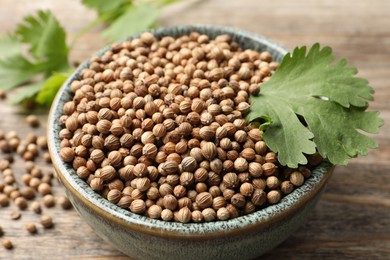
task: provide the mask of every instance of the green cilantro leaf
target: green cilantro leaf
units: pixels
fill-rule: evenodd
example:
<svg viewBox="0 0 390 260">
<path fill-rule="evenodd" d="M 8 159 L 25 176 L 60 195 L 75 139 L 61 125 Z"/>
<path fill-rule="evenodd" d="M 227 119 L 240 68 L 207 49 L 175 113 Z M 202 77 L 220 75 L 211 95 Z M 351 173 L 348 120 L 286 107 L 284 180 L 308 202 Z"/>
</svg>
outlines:
<svg viewBox="0 0 390 260">
<path fill-rule="evenodd" d="M 21 44 L 18 40 L 14 35 L 8 35 L 1 38 L 0 39 L 0 60 L 6 60 L 7 58 L 23 54 L 21 53 L 22 49 Z"/>
<path fill-rule="evenodd" d="M 124 38 L 130 35 L 141 31 L 151 27 L 155 22 L 159 15 L 159 9 L 151 5 L 147 4 L 141 4 L 137 5 L 132 5 L 127 8 L 124 14 L 117 19 L 106 29 L 102 33 L 102 35 L 113 41 Z"/>
<path fill-rule="evenodd" d="M 10 103 L 14 105 L 26 103 L 26 101 L 33 101 L 35 96 L 38 94 L 42 87 L 42 83 L 40 82 L 25 87 L 15 96 L 10 100 Z"/>
<path fill-rule="evenodd" d="M 319 44 L 314 44 L 307 54 L 306 47 L 296 48 L 292 54 L 286 54 L 279 68 L 269 80 L 261 85 L 261 94 L 256 97 L 251 97 L 251 110 L 247 117 L 248 121 L 256 121 L 265 122 L 262 126 L 265 130 L 263 137 L 270 149 L 278 153 L 279 163 L 295 168 L 300 164 L 306 164 L 307 160 L 304 154 L 313 154 L 317 149 L 320 154 L 334 164 L 346 165 L 348 160 L 359 155 L 366 155 L 369 148 L 377 148 L 377 142 L 363 134 L 360 130 L 371 133 L 377 133 L 379 128 L 383 124 L 383 120 L 378 117 L 379 112 L 365 112 L 369 101 L 373 100 L 373 89 L 369 87 L 366 80 L 356 77 L 357 68 L 348 67 L 345 60 L 334 62 L 335 58 L 330 47 L 320 48 Z"/>
<path fill-rule="evenodd" d="M 70 73 L 53 73 L 53 75 L 46 80 L 43 85 L 35 100 L 39 104 L 49 106 L 52 102 L 54 99 L 56 94 L 59 89 L 70 75 Z"/>
<path fill-rule="evenodd" d="M 7 90 L 11 89 L 24 83 L 31 80 L 33 78 L 39 73 L 39 67 L 29 61 L 21 55 L 14 55 L 4 60 L 0 60 L 0 89 Z"/>
<path fill-rule="evenodd" d="M 128 6 L 132 5 L 133 0 L 117 0 L 113 1 L 101 0 L 82 0 L 82 3 L 88 7 L 92 8 L 97 10 L 98 14 L 103 20 L 111 22 L 116 19 L 123 14 Z"/>
<path fill-rule="evenodd" d="M 38 10 L 35 16 L 28 16 L 24 18 L 24 23 L 19 24 L 15 34 L 20 40 L 22 42 L 29 45 L 29 52 L 40 64 L 41 69 L 49 74 L 53 71 L 61 71 L 69 68 L 68 59 L 68 53 L 69 51 L 66 42 L 66 34 L 63 28 L 58 21 L 50 11 Z"/>
<path fill-rule="evenodd" d="M 24 18 L 22 23 L 18 25 L 15 32 L 0 40 L 0 75 L 0 88 L 8 90 L 33 80 L 37 83 L 26 87 L 16 97 L 11 100 L 13 104 L 18 103 L 22 103 L 27 100 L 33 101 L 36 94 L 40 92 L 43 86 L 44 93 L 40 94 L 39 103 L 44 104 L 49 104 L 52 100 L 54 94 L 58 91 L 58 86 L 53 83 L 53 77 L 56 78 L 64 74 L 55 74 L 49 78 L 49 83 L 36 82 L 39 76 L 43 79 L 47 78 L 54 72 L 68 70 L 70 66 L 68 62 L 68 57 L 69 49 L 66 43 L 66 34 L 63 28 L 51 12 L 39 10 L 34 15 L 30 15 Z M 26 45 L 28 52 L 23 54 L 22 50 L 23 45 Z M 54 87 L 49 90 L 52 85 Z"/>
</svg>

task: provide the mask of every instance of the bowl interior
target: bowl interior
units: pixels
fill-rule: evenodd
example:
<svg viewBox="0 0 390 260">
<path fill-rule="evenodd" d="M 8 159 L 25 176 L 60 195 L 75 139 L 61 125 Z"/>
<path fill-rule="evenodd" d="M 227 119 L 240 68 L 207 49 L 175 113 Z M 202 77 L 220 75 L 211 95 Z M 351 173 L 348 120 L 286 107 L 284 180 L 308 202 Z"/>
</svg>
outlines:
<svg viewBox="0 0 390 260">
<path fill-rule="evenodd" d="M 49 148 L 54 165 L 62 182 L 71 193 L 98 214 L 118 223 L 124 227 L 145 232 L 149 232 L 158 235 L 163 231 L 168 232 L 172 235 L 181 237 L 189 234 L 200 237 L 220 234 L 228 232 L 234 232 L 267 226 L 282 219 L 298 209 L 308 200 L 321 190 L 328 179 L 330 170 L 332 166 L 328 163 L 324 162 L 313 171 L 312 177 L 306 180 L 304 184 L 282 199 L 279 203 L 269 206 L 254 213 L 225 221 L 221 221 L 206 223 L 191 223 L 185 224 L 152 219 L 132 213 L 110 202 L 92 190 L 86 182 L 78 177 L 75 171 L 70 164 L 63 162 L 59 155 L 60 149 L 60 142 L 59 133 L 62 128 L 59 123 L 59 118 L 63 113 L 62 108 L 64 103 L 72 99 L 72 95 L 69 85 L 74 79 L 78 79 L 80 72 L 89 65 L 89 61 L 85 61 L 68 79 L 58 92 L 51 109 L 49 117 L 48 130 Z M 250 49 L 268 51 L 272 54 L 273 59 L 280 62 L 287 51 L 283 48 L 262 36 L 232 28 L 202 25 L 180 26 L 160 29 L 151 31 L 157 38 L 168 35 L 174 37 L 188 34 L 194 31 L 205 34 L 212 38 L 221 34 L 227 34 L 231 36 L 232 40 L 238 42 L 243 49 Z M 98 57 L 109 50 L 111 46 L 107 46 L 97 53 Z M 139 34 L 127 38 L 130 40 L 139 36 Z"/>
</svg>

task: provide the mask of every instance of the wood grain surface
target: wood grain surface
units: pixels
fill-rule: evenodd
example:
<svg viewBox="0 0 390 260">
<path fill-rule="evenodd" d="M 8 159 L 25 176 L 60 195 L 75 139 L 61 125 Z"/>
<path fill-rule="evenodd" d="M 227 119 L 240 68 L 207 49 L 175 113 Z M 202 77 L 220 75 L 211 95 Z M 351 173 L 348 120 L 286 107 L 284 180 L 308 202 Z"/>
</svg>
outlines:
<svg viewBox="0 0 390 260">
<path fill-rule="evenodd" d="M 266 255 L 261 259 L 390 259 L 390 82 L 390 0 L 315 0 L 311 1 L 297 0 L 275 0 L 271 1 L 257 0 L 197 0 L 179 2 L 165 9 L 159 23 L 163 26 L 202 23 L 232 26 L 261 34 L 278 42 L 290 50 L 297 45 L 310 45 L 316 42 L 332 46 L 337 57 L 346 57 L 353 66 L 359 67 L 359 75 L 368 79 L 376 93 L 371 108 L 381 111 L 381 117 L 385 119 L 385 124 L 375 138 L 380 144 L 379 149 L 373 150 L 367 156 L 352 160 L 347 167 L 337 167 L 322 198 L 308 222 L 303 224 L 301 229 L 279 246 Z M 10 213 L 17 208 L 13 205 L 0 209 L 0 225 L 4 230 L 4 235 L 0 240 L 6 238 L 11 239 L 15 249 L 9 250 L 0 247 L 0 259 L 128 259 L 123 254 L 97 236 L 91 228 L 80 219 L 75 210 L 64 211 L 57 205 L 53 208 L 42 210 L 53 217 L 55 224 L 54 228 L 46 230 L 39 226 L 37 235 L 30 235 L 24 228 L 25 223 L 30 221 L 38 223 L 40 217 L 28 209 L 23 211 L 21 220 L 11 220 Z M 52 10 L 65 27 L 71 37 L 86 24 L 94 19 L 96 13 L 83 7 L 79 0 L 17 0 L 0 0 L 0 35 L 12 30 L 23 16 L 41 8 Z M 5 131 L 16 130 L 22 138 L 29 132 L 45 134 L 46 111 L 33 111 L 40 116 L 42 128 L 32 129 L 25 123 L 24 116 L 32 112 L 8 105 L 6 101 L 1 101 L 0 106 L 0 129 Z M 106 43 L 99 35 L 100 28 L 95 28 L 84 35 L 78 40 L 71 54 L 72 61 L 83 61 Z M 22 160 L 15 155 L 15 163 L 11 166 L 15 174 L 20 177 L 24 172 Z M 64 194 L 63 187 L 54 181 L 54 195 L 58 197 Z M 45 173 L 54 169 L 42 162 Z"/>
</svg>

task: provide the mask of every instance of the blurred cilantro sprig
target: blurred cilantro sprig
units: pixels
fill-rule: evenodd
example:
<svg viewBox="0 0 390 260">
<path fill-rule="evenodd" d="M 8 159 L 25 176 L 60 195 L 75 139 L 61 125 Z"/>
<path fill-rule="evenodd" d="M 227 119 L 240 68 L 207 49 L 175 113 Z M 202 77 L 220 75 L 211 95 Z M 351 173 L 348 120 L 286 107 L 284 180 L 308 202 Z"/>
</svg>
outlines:
<svg viewBox="0 0 390 260">
<path fill-rule="evenodd" d="M 82 0 L 83 4 L 89 8 L 95 9 L 98 14 L 97 18 L 78 32 L 69 45 L 65 30 L 52 12 L 45 10 L 39 10 L 34 14 L 26 16 L 13 32 L 0 38 L 0 89 L 8 91 L 20 86 L 24 86 L 23 90 L 10 101 L 14 104 L 37 104 L 49 107 L 58 90 L 74 69 L 69 62 L 69 51 L 79 37 L 86 32 L 101 23 L 106 24 L 106 28 L 100 34 L 110 42 L 114 41 L 155 26 L 162 7 L 179 0 L 148 0 L 144 1 L 122 0 L 107 1 L 103 0 Z"/>
</svg>

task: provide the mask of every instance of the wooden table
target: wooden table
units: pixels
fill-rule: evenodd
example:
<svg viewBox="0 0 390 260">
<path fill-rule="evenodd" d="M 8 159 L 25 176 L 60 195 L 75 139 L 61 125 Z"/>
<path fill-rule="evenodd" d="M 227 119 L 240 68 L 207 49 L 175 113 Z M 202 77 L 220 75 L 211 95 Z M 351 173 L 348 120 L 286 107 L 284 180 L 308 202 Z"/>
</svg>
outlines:
<svg viewBox="0 0 390 260">
<path fill-rule="evenodd" d="M 303 224 L 302 228 L 278 247 L 266 255 L 263 259 L 309 259 L 313 258 L 328 259 L 390 259 L 390 253 L 390 121 L 390 13 L 390 0 L 331 0 L 303 1 L 276 0 L 270 1 L 248 0 L 232 1 L 220 0 L 200 1 L 183 1 L 165 9 L 160 21 L 161 26 L 198 23 L 219 24 L 236 27 L 262 34 L 277 41 L 289 49 L 299 45 L 310 45 L 315 42 L 332 46 L 337 57 L 345 57 L 360 70 L 359 75 L 368 79 L 376 92 L 371 108 L 380 111 L 386 123 L 375 138 L 380 144 L 379 149 L 370 151 L 368 156 L 352 160 L 347 167 L 337 167 L 326 191 L 308 222 Z M 58 206 L 43 210 L 54 217 L 55 228 L 46 231 L 39 227 L 38 235 L 29 235 L 23 225 L 28 221 L 38 222 L 38 216 L 28 210 L 24 211 L 20 220 L 10 220 L 10 212 L 16 208 L 12 205 L 6 208 L 0 208 L 0 224 L 5 232 L 4 237 L 12 240 L 15 246 L 13 250 L 6 250 L 0 246 L 0 259 L 127 259 L 121 253 L 98 237 L 88 225 L 82 221 L 74 210 L 64 211 Z M 0 34 L 13 29 L 23 16 L 39 8 L 52 9 L 71 36 L 95 17 L 95 13 L 85 8 L 76 0 L 35 0 L 0 0 Z M 24 121 L 24 116 L 28 111 L 0 102 L 0 128 L 6 131 L 15 130 L 23 137 L 29 132 L 44 134 L 44 129 L 30 129 Z M 81 37 L 70 54 L 72 61 L 81 61 L 103 46 L 104 42 L 99 35 L 99 27 Z M 16 175 L 23 175 L 22 160 L 17 158 L 12 167 Z M 54 192 L 57 197 L 63 194 L 63 188 L 56 182 Z M 46 112 L 34 111 L 40 115 L 42 125 L 45 125 Z M 44 166 L 46 172 L 53 170 L 49 166 Z"/>
</svg>

